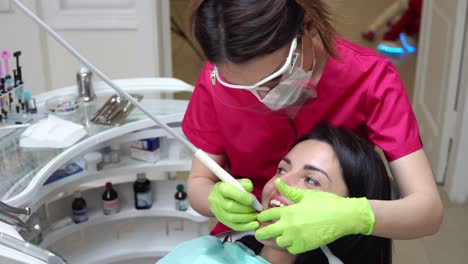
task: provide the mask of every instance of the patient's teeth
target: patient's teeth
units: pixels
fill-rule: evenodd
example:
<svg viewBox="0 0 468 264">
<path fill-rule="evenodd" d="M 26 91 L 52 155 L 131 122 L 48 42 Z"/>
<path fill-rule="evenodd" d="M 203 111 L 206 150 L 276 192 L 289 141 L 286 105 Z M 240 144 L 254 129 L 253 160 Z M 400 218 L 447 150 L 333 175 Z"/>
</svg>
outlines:
<svg viewBox="0 0 468 264">
<path fill-rule="evenodd" d="M 281 202 L 275 199 L 271 199 L 270 202 L 270 206 L 275 207 L 281 207 L 285 205 Z"/>
</svg>

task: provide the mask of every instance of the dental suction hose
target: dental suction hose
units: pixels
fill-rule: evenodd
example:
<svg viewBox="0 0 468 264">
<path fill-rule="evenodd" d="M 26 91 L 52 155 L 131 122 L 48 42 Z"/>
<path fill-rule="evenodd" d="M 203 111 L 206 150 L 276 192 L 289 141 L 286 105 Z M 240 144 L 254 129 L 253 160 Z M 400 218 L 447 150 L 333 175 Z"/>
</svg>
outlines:
<svg viewBox="0 0 468 264">
<path fill-rule="evenodd" d="M 32 19 L 52 37 L 68 51 L 79 61 L 86 66 L 112 88 L 128 100 L 137 108 L 147 115 L 147 116 L 171 135 L 189 148 L 200 161 L 222 181 L 229 183 L 233 185 L 241 190 L 246 191 L 237 180 L 236 180 L 204 152 L 200 149 L 196 148 L 193 144 L 166 124 L 160 121 L 159 118 L 154 115 L 149 111 L 140 103 L 117 85 L 101 71 L 85 58 L 55 31 L 39 18 L 19 0 L 12 0 L 26 15 Z M 252 206 L 257 210 L 262 211 L 262 206 L 254 196 L 254 202 Z"/>
</svg>

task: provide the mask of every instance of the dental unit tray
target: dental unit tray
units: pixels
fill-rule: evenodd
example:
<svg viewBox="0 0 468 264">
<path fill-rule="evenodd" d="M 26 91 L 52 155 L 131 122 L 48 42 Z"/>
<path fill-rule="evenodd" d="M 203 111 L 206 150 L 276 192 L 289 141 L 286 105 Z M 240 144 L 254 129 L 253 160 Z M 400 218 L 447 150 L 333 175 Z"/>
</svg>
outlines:
<svg viewBox="0 0 468 264">
<path fill-rule="evenodd" d="M 129 100 L 122 96 L 115 94 L 107 100 L 105 104 L 91 117 L 91 121 L 97 124 L 106 125 L 111 125 L 118 126 L 124 124 L 129 114 L 135 107 Z M 139 102 L 143 99 L 143 95 L 137 94 L 129 94 Z"/>
</svg>

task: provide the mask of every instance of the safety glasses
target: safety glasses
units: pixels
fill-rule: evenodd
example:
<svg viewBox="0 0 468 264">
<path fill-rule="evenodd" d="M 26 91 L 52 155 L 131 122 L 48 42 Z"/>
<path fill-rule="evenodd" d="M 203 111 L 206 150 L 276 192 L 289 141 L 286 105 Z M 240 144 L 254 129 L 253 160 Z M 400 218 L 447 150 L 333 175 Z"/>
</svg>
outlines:
<svg viewBox="0 0 468 264">
<path fill-rule="evenodd" d="M 214 84 L 215 80 L 219 81 L 222 85 L 227 87 L 236 89 L 255 90 L 255 89 L 260 90 L 264 89 L 259 87 L 268 82 L 276 78 L 281 76 L 285 74 L 291 74 L 293 70 L 297 60 L 299 56 L 299 52 L 295 52 L 297 45 L 297 38 L 294 38 L 291 44 L 290 50 L 288 56 L 284 65 L 278 70 L 269 76 L 260 81 L 253 85 L 247 86 L 243 85 L 239 85 L 228 83 L 224 81 L 220 78 L 219 72 L 216 66 L 214 66 L 214 70 L 211 77 Z"/>
</svg>

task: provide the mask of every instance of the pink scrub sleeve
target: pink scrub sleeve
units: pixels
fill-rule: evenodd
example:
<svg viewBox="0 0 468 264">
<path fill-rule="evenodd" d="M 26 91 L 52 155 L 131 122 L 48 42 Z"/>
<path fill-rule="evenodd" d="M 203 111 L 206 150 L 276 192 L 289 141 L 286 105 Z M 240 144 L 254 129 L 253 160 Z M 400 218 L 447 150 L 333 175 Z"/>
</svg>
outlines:
<svg viewBox="0 0 468 264">
<path fill-rule="evenodd" d="M 367 99 L 367 110 L 368 116 L 366 129 L 369 139 L 376 145 L 383 149 L 387 159 L 390 162 L 412 153 L 422 148 L 417 121 L 403 84 L 396 70 L 388 60 L 382 60 L 377 67 L 381 68 L 374 71 L 374 82 L 368 90 Z"/>
<path fill-rule="evenodd" d="M 208 64 L 205 64 L 196 85 L 182 123 L 182 129 L 187 138 L 197 147 L 208 153 L 216 155 L 224 155 L 223 138 L 219 131 L 218 119 L 216 110 L 213 104 L 212 97 L 209 89 L 212 89 L 211 81 L 209 81 L 209 73 Z"/>
</svg>

